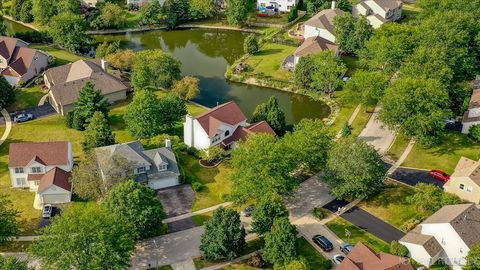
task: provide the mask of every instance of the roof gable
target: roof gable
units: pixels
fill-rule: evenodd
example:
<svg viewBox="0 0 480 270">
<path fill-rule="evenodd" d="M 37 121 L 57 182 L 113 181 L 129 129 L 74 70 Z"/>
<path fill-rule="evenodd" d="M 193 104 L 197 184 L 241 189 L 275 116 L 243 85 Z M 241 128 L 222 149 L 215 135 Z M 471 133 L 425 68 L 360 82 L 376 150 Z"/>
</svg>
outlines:
<svg viewBox="0 0 480 270">
<path fill-rule="evenodd" d="M 352 250 L 348 254 L 344 260 L 337 269 L 340 270 L 387 270 L 391 269 L 404 270 L 413 270 L 413 268 L 406 259 L 400 257 L 385 253 L 381 253 L 377 254 L 372 250 L 361 242 L 358 242 Z"/>
<path fill-rule="evenodd" d="M 333 9 L 326 9 L 321 11 L 305 22 L 305 25 L 313 26 L 313 27 L 327 30 L 328 31 L 333 34 L 334 32 L 334 26 L 333 21 L 336 16 L 344 14 L 344 11 L 341 10 L 337 8 Z"/>
<path fill-rule="evenodd" d="M 208 135 L 210 137 L 215 136 L 219 127 L 223 123 L 233 126 L 237 125 L 244 121 L 246 121 L 246 117 L 243 113 L 239 107 L 234 101 L 231 101 L 226 103 L 219 105 L 199 116 L 196 119 Z"/>
<path fill-rule="evenodd" d="M 55 167 L 43 175 L 41 179 L 40 178 L 40 183 L 38 189 L 39 193 L 43 192 L 52 186 L 55 186 L 63 189 L 67 191 L 71 191 L 72 189 L 72 185 L 70 181 L 71 174 L 57 167 Z"/>
<path fill-rule="evenodd" d="M 47 166 L 52 165 L 63 165 L 68 164 L 69 160 L 69 149 L 71 149 L 69 142 L 61 141 L 55 142 L 45 142 L 23 143 L 14 143 L 10 144 L 9 149 L 9 167 L 24 167 L 28 165 L 34 159 Z"/>
</svg>

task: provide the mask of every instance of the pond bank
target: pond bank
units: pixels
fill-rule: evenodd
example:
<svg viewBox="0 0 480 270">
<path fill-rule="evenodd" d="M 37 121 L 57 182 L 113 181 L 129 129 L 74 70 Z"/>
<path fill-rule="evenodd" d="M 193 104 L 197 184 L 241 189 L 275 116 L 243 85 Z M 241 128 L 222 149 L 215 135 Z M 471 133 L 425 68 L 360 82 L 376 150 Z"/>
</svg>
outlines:
<svg viewBox="0 0 480 270">
<path fill-rule="evenodd" d="M 166 26 L 152 26 L 150 27 L 145 27 L 126 29 L 115 29 L 95 30 L 85 32 L 89 35 L 99 35 L 118 34 L 133 33 L 140 32 L 144 32 L 158 30 L 167 30 Z M 243 32 L 248 33 L 255 33 L 260 34 L 264 32 L 255 29 L 245 28 L 241 28 L 225 26 L 201 25 L 203 24 L 183 24 L 177 26 L 175 30 L 184 29 L 191 29 L 195 28 L 215 30 L 226 30 Z"/>
</svg>

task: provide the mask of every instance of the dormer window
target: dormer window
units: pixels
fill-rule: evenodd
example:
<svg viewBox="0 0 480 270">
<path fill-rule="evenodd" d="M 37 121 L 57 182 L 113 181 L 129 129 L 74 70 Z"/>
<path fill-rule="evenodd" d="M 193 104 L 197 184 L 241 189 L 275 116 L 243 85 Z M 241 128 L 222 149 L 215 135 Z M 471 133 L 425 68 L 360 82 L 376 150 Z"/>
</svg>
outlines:
<svg viewBox="0 0 480 270">
<path fill-rule="evenodd" d="M 228 129 L 226 132 L 225 130 L 224 136 L 226 137 L 230 135 L 230 131 Z"/>
<path fill-rule="evenodd" d="M 162 164 L 158 166 L 158 171 L 166 171 L 168 166 L 167 164 Z"/>
</svg>

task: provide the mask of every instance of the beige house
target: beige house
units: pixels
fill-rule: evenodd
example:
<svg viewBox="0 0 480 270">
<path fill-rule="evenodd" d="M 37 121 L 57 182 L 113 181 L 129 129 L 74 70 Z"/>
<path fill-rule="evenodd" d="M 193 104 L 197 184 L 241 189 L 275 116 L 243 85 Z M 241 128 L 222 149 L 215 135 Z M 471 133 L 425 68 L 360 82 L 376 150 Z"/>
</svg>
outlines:
<svg viewBox="0 0 480 270">
<path fill-rule="evenodd" d="M 357 17 L 361 15 L 366 17 L 370 24 L 374 28 L 378 28 L 385 23 L 400 20 L 402 15 L 402 2 L 397 0 L 363 0 L 357 4 L 352 7 L 352 15 Z"/>
<path fill-rule="evenodd" d="M 461 199 L 475 203 L 479 203 L 480 199 L 480 161 L 476 161 L 463 157 L 462 156 L 456 167 L 454 172 L 451 176 L 450 180 L 444 185 L 444 191 L 451 193 L 458 195 Z"/>
<path fill-rule="evenodd" d="M 480 124 L 480 89 L 477 89 L 473 91 L 470 101 L 468 110 L 465 113 L 462 120 L 462 133 L 467 134 L 469 133 L 469 129 L 474 125 L 476 125 Z"/>
<path fill-rule="evenodd" d="M 20 83 L 26 83 L 42 73 L 48 67 L 48 55 L 41 51 L 29 48 L 27 43 L 19 39 L 15 38 L 0 36 L 0 69 L 1 73 L 10 84 L 14 86 Z"/>
<path fill-rule="evenodd" d="M 45 84 L 49 90 L 49 102 L 58 113 L 64 115 L 74 109 L 74 105 L 81 90 L 88 81 L 95 85 L 95 89 L 98 89 L 107 100 L 112 104 L 116 102 L 125 100 L 129 88 L 121 79 L 106 72 L 106 63 L 102 60 L 101 62 L 89 60 L 77 60 L 79 61 L 58 67 L 52 68 L 45 72 L 44 77 Z"/>
</svg>

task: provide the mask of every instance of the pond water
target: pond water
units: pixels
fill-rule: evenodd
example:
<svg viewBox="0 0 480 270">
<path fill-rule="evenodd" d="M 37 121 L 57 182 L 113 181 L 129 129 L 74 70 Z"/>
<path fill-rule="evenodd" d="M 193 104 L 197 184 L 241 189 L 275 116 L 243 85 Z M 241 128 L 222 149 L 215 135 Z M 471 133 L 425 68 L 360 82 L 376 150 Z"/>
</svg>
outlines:
<svg viewBox="0 0 480 270">
<path fill-rule="evenodd" d="M 329 116 L 330 108 L 322 102 L 313 100 L 305 96 L 273 89 L 229 82 L 224 77 L 227 66 L 231 64 L 243 54 L 243 41 L 246 34 L 239 32 L 218 30 L 188 29 L 190 30 L 166 31 L 153 31 L 141 33 L 135 33 L 95 36 L 96 40 L 100 42 L 104 40 L 112 41 L 119 40 L 123 48 L 130 48 L 136 51 L 146 49 L 161 49 L 169 52 L 182 62 L 182 74 L 187 75 L 194 75 L 200 79 L 200 95 L 194 101 L 209 107 L 233 100 L 237 102 L 247 116 L 251 116 L 257 105 L 268 100 L 272 96 L 277 97 L 280 106 L 285 113 L 287 124 L 294 124 L 304 118 L 323 118 Z M 14 29 L 19 25 L 5 20 L 10 25 L 8 29 Z"/>
</svg>

